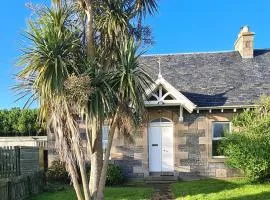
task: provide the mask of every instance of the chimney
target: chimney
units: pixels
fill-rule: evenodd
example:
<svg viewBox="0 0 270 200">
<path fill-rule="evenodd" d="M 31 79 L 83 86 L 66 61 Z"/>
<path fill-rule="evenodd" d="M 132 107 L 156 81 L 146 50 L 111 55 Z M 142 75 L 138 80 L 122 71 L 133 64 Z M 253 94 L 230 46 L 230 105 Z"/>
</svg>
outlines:
<svg viewBox="0 0 270 200">
<path fill-rule="evenodd" d="M 250 31 L 248 26 L 244 26 L 240 29 L 240 34 L 239 32 L 238 37 L 234 45 L 236 51 L 238 51 L 242 57 L 243 58 L 253 58 L 254 44 L 253 46 L 254 41 L 254 37 L 255 33 Z"/>
</svg>

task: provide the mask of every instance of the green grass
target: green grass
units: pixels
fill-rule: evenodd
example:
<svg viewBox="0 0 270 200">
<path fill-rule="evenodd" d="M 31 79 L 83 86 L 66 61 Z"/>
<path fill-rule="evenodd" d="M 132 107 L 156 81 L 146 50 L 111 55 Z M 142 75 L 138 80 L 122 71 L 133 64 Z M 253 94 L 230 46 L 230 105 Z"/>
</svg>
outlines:
<svg viewBox="0 0 270 200">
<path fill-rule="evenodd" d="M 147 200 L 151 199 L 153 193 L 153 189 L 150 187 L 145 187 L 139 186 L 133 185 L 135 186 L 114 187 L 110 187 L 106 188 L 105 193 L 105 199 L 108 200 Z M 72 187 L 64 187 L 63 190 L 59 191 L 51 192 L 43 192 L 43 193 L 33 197 L 28 200 L 76 200 L 76 195 Z"/>
<path fill-rule="evenodd" d="M 172 191 L 174 195 L 177 200 L 270 200 L 270 183 L 260 184 L 250 183 L 244 179 L 231 179 L 227 180 L 211 179 L 194 181 L 184 182 L 179 182 L 172 185 Z"/>
</svg>

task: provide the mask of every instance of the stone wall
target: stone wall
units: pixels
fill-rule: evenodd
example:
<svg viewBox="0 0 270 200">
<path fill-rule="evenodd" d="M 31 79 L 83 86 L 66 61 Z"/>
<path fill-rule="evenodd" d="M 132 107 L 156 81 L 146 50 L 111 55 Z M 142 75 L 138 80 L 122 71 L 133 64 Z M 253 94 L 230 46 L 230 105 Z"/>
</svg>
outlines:
<svg viewBox="0 0 270 200">
<path fill-rule="evenodd" d="M 154 119 L 162 117 L 169 119 L 173 122 L 174 138 L 174 175 L 179 177 L 184 176 L 190 176 L 197 175 L 209 177 L 223 177 L 236 176 L 239 174 L 234 170 L 230 169 L 224 164 L 225 158 L 212 158 L 212 123 L 215 121 L 230 121 L 235 114 L 232 110 L 228 111 L 212 110 L 212 114 L 207 111 L 200 111 L 200 113 L 189 113 L 185 111 L 183 115 L 184 119 L 184 122 L 179 122 L 179 107 L 156 107 L 154 108 L 150 108 L 145 115 L 145 122 L 137 131 L 133 133 L 133 143 L 129 139 L 125 139 L 120 133 L 115 133 L 113 144 L 111 151 L 111 160 L 122 168 L 126 177 L 133 178 L 141 178 L 149 176 L 148 153 L 148 124 Z M 57 155 L 54 149 L 54 137 L 48 134 L 49 164 Z"/>
<path fill-rule="evenodd" d="M 142 178 L 145 176 L 144 167 L 144 160 L 146 157 L 146 153 L 147 149 L 145 144 L 144 143 L 144 127 L 142 127 L 133 134 L 132 142 L 127 138 L 125 138 L 119 133 L 116 134 L 113 142 L 113 146 L 111 152 L 111 158 L 116 165 L 120 166 L 123 170 L 125 176 L 131 178 Z"/>
<path fill-rule="evenodd" d="M 151 108 L 146 115 L 147 122 L 140 128 L 140 133 L 134 136 L 134 143 L 123 142 L 124 140 L 121 136 L 117 136 L 114 141 L 114 146 L 112 149 L 112 159 L 115 160 L 115 163 L 122 167 L 127 177 L 144 177 L 149 176 L 148 165 L 148 142 L 147 125 L 151 120 L 162 117 L 170 119 L 174 125 L 174 161 L 175 175 L 180 177 L 183 176 L 191 176 L 196 175 L 210 177 L 223 177 L 236 176 L 239 174 L 234 170 L 229 168 L 224 164 L 225 158 L 212 158 L 212 123 L 215 121 L 230 121 L 235 114 L 232 110 L 228 112 L 228 111 L 221 112 L 220 110 L 211 112 L 207 111 L 190 114 L 184 111 L 184 122 L 178 122 L 179 108 Z"/>
</svg>

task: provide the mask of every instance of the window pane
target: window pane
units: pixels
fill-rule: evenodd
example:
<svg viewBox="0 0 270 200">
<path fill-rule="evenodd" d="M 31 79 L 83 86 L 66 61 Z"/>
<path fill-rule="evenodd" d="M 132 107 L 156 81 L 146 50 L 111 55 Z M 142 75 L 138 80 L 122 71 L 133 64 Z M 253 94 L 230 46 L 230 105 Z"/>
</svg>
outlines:
<svg viewBox="0 0 270 200">
<path fill-rule="evenodd" d="M 170 122 L 168 119 L 162 118 L 161 117 L 161 122 Z"/>
<path fill-rule="evenodd" d="M 213 126 L 213 138 L 218 138 L 223 137 L 225 136 L 225 132 L 229 131 L 229 126 L 230 124 L 226 122 L 227 123 L 214 123 Z"/>
<path fill-rule="evenodd" d="M 103 146 L 103 152 L 105 153 L 107 147 L 108 141 L 107 140 L 103 140 L 102 144 Z"/>
<path fill-rule="evenodd" d="M 222 140 L 213 140 L 212 143 L 212 156 L 223 156 L 224 154 L 219 148 L 221 141 Z"/>
<path fill-rule="evenodd" d="M 103 152 L 107 151 L 106 150 L 107 145 L 108 141 L 109 127 L 110 126 L 102 126 L 102 138 Z"/>
<path fill-rule="evenodd" d="M 102 136 L 103 140 L 108 140 L 109 127 L 107 126 L 103 126 L 102 129 Z"/>
<path fill-rule="evenodd" d="M 80 132 L 80 138 L 83 140 L 87 140 L 87 136 L 85 132 Z"/>
<path fill-rule="evenodd" d="M 160 118 L 158 118 L 153 120 L 152 119 L 151 123 L 160 122 Z"/>
<path fill-rule="evenodd" d="M 163 118 L 158 118 L 153 120 L 152 119 L 151 123 L 160 122 L 170 122 L 170 120 Z"/>
</svg>

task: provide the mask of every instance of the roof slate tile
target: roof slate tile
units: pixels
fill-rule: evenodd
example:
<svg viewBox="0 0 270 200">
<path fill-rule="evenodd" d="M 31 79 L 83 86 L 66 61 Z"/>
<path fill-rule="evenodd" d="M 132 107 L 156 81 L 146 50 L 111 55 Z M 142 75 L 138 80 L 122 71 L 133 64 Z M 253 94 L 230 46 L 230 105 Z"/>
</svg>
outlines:
<svg viewBox="0 0 270 200">
<path fill-rule="evenodd" d="M 262 94 L 270 95 L 270 49 L 261 49 L 259 50 L 254 50 L 254 58 L 246 58 L 242 59 L 239 53 L 235 51 L 227 52 L 205 53 L 176 54 L 166 55 L 150 55 L 141 57 L 140 63 L 146 71 L 156 79 L 158 74 L 158 59 L 161 58 L 161 69 L 163 78 L 166 80 L 182 93 L 195 104 L 200 107 L 209 106 L 217 106 L 250 105 L 255 103 Z"/>
</svg>

